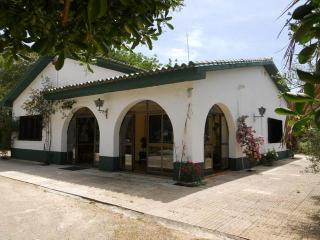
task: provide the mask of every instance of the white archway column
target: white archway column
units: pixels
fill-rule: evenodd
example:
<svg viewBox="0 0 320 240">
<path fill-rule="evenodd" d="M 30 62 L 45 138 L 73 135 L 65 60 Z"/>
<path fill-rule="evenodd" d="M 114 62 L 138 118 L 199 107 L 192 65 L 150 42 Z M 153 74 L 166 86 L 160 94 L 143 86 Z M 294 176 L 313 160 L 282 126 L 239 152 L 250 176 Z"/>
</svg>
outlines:
<svg viewBox="0 0 320 240">
<path fill-rule="evenodd" d="M 76 101 L 71 110 L 65 110 L 64 113 L 68 115 L 64 116 L 59 110 L 52 116 L 52 137 L 51 150 L 54 158 L 55 158 L 54 162 L 61 164 L 65 163 L 67 159 L 67 150 L 68 128 L 71 120 L 74 115 L 79 109 L 84 108 L 88 108 L 92 112 L 96 119 L 98 123 L 100 132 L 100 145 L 101 143 L 101 138 L 103 129 L 102 128 L 105 124 L 105 118 L 104 114 L 100 113 L 95 106 L 94 101 L 97 98 L 91 97 L 87 97 L 85 98 L 81 98 L 75 99 Z M 100 152 L 101 150 L 101 144 L 100 146 Z"/>
<path fill-rule="evenodd" d="M 200 85 L 198 89 L 196 86 L 193 92 L 192 100 L 193 112 L 191 122 L 191 150 L 193 163 L 194 162 L 204 163 L 204 138 L 205 126 L 208 115 L 209 112 L 214 105 L 217 104 L 224 114 L 227 122 L 229 133 L 229 159 L 237 159 L 242 157 L 242 153 L 238 143 L 236 141 L 236 131 L 237 125 L 235 113 L 237 108 L 236 101 L 230 98 L 224 98 L 220 93 L 216 95 L 208 93 L 203 94 L 209 90 Z"/>
</svg>

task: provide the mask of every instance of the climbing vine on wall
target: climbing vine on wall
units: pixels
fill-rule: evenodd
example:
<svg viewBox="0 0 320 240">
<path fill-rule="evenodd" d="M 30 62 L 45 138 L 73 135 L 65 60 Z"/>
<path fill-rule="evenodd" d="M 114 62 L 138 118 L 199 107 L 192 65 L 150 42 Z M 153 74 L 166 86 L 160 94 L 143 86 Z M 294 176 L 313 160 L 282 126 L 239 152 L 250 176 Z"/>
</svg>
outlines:
<svg viewBox="0 0 320 240">
<path fill-rule="evenodd" d="M 45 99 L 44 92 L 48 89 L 52 87 L 51 82 L 49 78 L 45 78 L 42 83 L 43 87 L 42 89 L 32 89 L 30 93 L 30 97 L 24 103 L 23 108 L 28 115 L 42 115 L 42 126 L 44 130 L 45 135 L 44 140 L 44 150 L 49 152 L 51 151 L 52 129 L 52 117 L 57 111 L 61 113 L 63 119 L 68 115 L 68 111 L 72 111 L 71 110 L 76 102 L 74 99 L 68 100 L 64 100 L 54 101 Z"/>
</svg>

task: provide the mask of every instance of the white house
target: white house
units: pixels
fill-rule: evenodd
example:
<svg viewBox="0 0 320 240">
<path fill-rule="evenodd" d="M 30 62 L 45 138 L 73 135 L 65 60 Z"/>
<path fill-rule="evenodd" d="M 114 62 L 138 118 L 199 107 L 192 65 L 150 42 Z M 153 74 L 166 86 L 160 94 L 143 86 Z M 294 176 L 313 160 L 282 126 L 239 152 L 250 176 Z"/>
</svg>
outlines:
<svg viewBox="0 0 320 240">
<path fill-rule="evenodd" d="M 224 169 L 238 170 L 245 167 L 242 160 L 243 154 L 236 140 L 237 118 L 242 115 L 248 115 L 247 124 L 253 126 L 258 135 L 264 136 L 265 142 L 262 148 L 262 153 L 273 148 L 283 157 L 287 156 L 286 148 L 280 143 L 285 118 L 274 113 L 274 108 L 286 106 L 286 102 L 278 96 L 281 86 L 276 83 L 275 75 L 279 72 L 271 59 L 257 59 L 203 62 L 193 62 L 153 71 L 144 71 L 113 60 L 98 60 L 97 64 L 92 66 L 93 73 L 87 71 L 85 67 L 75 60 L 67 59 L 62 70 L 56 71 L 49 57 L 42 57 L 34 65 L 13 91 L 3 99 L 2 105 L 12 106 L 14 118 L 19 119 L 19 132 L 13 143 L 12 154 L 14 158 L 42 161 L 45 157 L 44 146 L 44 135 L 41 125 L 41 116 L 26 116 L 23 105 L 30 95 L 31 90 L 41 88 L 44 80 L 49 81 L 54 87 L 44 95 L 49 100 L 72 99 L 76 101 L 66 118 L 58 111 L 52 118 L 52 162 L 58 164 L 84 164 L 104 170 L 115 171 L 121 170 L 160 174 L 174 174 L 178 162 L 189 160 L 201 165 L 205 174 Z M 259 113 L 260 106 L 267 110 L 262 118 Z"/>
</svg>

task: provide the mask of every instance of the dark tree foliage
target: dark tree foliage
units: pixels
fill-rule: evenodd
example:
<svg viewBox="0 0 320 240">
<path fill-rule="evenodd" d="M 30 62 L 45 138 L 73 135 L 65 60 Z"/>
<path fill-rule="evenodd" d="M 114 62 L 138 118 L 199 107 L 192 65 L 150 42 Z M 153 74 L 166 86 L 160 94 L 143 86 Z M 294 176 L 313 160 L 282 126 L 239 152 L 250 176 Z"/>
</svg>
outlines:
<svg viewBox="0 0 320 240">
<path fill-rule="evenodd" d="M 34 62 L 36 58 L 35 56 L 30 56 L 29 54 L 30 61 L 22 60 L 15 61 L 11 64 L 9 65 L 5 65 L 1 64 L 0 67 L 0 100 L 15 86 L 29 67 Z"/>
<path fill-rule="evenodd" d="M 163 27 L 174 28 L 170 23 L 172 12 L 182 6 L 184 0 L 70 0 L 0 0 L 0 53 L 6 61 L 11 62 L 15 59 L 24 58 L 28 53 L 32 52 L 42 55 L 48 55 L 57 56 L 54 63 L 57 70 L 62 68 L 66 56 L 71 56 L 76 59 L 87 63 L 100 52 L 107 56 L 112 49 L 134 48 L 140 44 L 146 44 L 151 50 L 152 46 L 152 41 L 157 40 L 159 35 L 163 33 Z"/>
<path fill-rule="evenodd" d="M 0 107 L 0 156 L 2 156 L 6 151 L 10 149 L 11 145 L 11 138 L 12 124 L 11 109 L 7 108 Z"/>
</svg>

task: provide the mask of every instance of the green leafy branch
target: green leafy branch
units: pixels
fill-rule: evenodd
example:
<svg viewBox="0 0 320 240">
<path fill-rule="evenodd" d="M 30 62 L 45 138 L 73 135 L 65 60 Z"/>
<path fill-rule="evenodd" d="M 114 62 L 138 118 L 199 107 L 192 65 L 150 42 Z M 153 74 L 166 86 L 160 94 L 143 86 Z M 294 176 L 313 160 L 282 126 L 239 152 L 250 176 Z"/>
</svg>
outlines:
<svg viewBox="0 0 320 240">
<path fill-rule="evenodd" d="M 299 3 L 303 2 L 303 4 L 295 8 L 290 18 L 287 23 L 289 27 L 291 37 L 291 41 L 287 50 L 286 55 L 290 68 L 293 58 L 296 56 L 298 61 L 301 65 L 310 64 L 316 66 L 309 71 L 298 69 L 296 71 L 296 75 L 302 83 L 302 91 L 298 93 L 294 92 L 289 92 L 283 93 L 284 99 L 288 102 L 289 108 L 276 108 L 276 113 L 290 117 L 289 125 L 292 127 L 292 131 L 297 135 L 301 134 L 306 129 L 310 127 L 316 127 L 320 129 L 320 65 L 319 56 L 320 42 L 319 38 L 320 26 L 320 0 L 308 0 L 304 1 L 294 0 L 287 10 L 291 9 Z M 296 45 L 298 45 L 303 49 L 296 55 L 295 54 Z"/>
<path fill-rule="evenodd" d="M 140 44 L 146 45 L 151 49 L 154 43 L 163 32 L 165 28 L 173 29 L 171 22 L 172 18 L 171 13 L 180 8 L 183 4 L 183 0 L 160 0 L 162 1 L 151 0 L 69 0 L 59 1 L 35 0 L 2 0 L 0 3 L 0 54 L 8 62 L 12 62 L 21 58 L 27 58 L 28 53 L 36 53 L 41 56 L 46 55 L 57 56 L 54 61 L 55 68 L 58 70 L 63 67 L 65 58 L 69 56 L 87 63 L 101 52 L 105 57 L 114 49 L 133 49 Z"/>
</svg>

